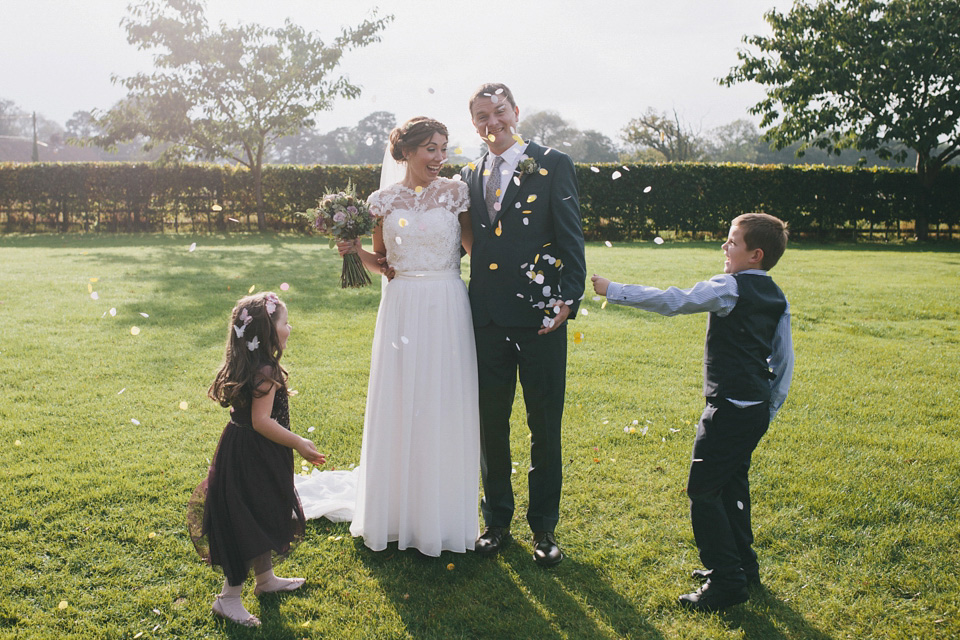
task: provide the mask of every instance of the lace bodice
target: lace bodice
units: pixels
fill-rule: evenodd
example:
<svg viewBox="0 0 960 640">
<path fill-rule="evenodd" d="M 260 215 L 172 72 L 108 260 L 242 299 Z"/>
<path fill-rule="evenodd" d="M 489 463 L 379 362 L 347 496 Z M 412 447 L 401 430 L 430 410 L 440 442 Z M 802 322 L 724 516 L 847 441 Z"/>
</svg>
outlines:
<svg viewBox="0 0 960 640">
<path fill-rule="evenodd" d="M 469 190 L 464 182 L 444 178 L 437 178 L 418 193 L 397 183 L 375 192 L 368 197 L 368 203 L 373 214 L 384 218 L 382 227 L 388 262 L 397 272 L 459 270 L 460 261 L 461 233 L 459 213 L 469 208 Z"/>
</svg>

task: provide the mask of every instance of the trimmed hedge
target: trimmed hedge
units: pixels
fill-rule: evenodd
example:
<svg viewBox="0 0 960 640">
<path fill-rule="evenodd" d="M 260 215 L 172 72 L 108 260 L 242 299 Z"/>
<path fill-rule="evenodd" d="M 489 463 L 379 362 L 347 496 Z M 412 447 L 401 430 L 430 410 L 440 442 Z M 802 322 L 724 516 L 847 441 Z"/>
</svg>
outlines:
<svg viewBox="0 0 960 640">
<path fill-rule="evenodd" d="M 668 231 L 676 235 L 725 233 L 730 220 L 744 211 L 765 211 L 788 221 L 794 233 L 824 235 L 867 229 L 895 230 L 911 228 L 922 207 L 934 232 L 945 224 L 949 229 L 960 223 L 960 167 L 948 166 L 932 189 L 924 193 L 914 172 L 904 169 L 809 166 L 810 165 L 679 164 L 577 165 L 585 234 L 592 239 L 648 238 Z M 89 231 L 129 232 L 174 230 L 213 231 L 256 227 L 255 203 L 250 172 L 230 165 L 190 164 L 171 166 L 117 163 L 13 164 L 0 164 L 0 232 Z M 342 188 L 351 180 L 364 198 L 379 186 L 379 165 L 347 166 L 309 166 L 273 165 L 264 167 L 263 188 L 268 224 L 274 230 L 307 229 L 296 213 L 314 205 L 325 190 Z M 443 175 L 453 176 L 460 167 L 447 166 Z"/>
</svg>

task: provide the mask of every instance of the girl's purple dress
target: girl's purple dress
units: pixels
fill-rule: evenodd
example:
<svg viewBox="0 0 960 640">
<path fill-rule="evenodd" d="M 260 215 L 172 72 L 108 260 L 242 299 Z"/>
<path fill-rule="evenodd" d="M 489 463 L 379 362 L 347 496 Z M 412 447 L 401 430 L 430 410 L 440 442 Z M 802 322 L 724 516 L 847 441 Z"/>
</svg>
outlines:
<svg viewBox="0 0 960 640">
<path fill-rule="evenodd" d="M 292 449 L 269 440 L 253 429 L 250 402 L 244 408 L 231 407 L 231 418 L 220 438 L 207 478 L 195 490 L 188 505 L 188 527 L 190 535 L 201 557 L 210 564 L 220 566 L 231 585 L 240 585 L 245 580 L 252 560 L 269 551 L 280 557 L 285 556 L 302 539 L 305 519 L 294 485 Z M 290 428 L 287 388 L 280 386 L 275 395 L 271 417 L 285 428 Z"/>
</svg>

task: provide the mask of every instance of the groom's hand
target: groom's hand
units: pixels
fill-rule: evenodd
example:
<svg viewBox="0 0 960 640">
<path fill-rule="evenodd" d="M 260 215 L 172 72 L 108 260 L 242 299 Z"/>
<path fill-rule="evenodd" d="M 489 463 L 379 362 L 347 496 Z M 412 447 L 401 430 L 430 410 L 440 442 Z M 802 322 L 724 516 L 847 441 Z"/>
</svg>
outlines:
<svg viewBox="0 0 960 640">
<path fill-rule="evenodd" d="M 543 335 L 552 332 L 561 326 L 566 320 L 570 313 L 570 307 L 565 304 L 560 305 L 560 309 L 554 317 L 552 325 L 543 327 L 538 331 L 538 335 Z"/>
<path fill-rule="evenodd" d="M 380 266 L 380 270 L 381 274 L 387 277 L 388 281 L 393 279 L 395 275 L 395 269 L 387 263 L 387 258 L 376 253 L 377 257 L 377 261 Z"/>
</svg>

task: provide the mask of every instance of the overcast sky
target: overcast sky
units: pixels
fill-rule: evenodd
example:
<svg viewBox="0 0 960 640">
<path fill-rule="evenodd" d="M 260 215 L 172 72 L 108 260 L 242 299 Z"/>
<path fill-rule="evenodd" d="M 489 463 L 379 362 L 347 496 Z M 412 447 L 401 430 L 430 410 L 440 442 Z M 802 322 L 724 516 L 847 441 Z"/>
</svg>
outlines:
<svg viewBox="0 0 960 640">
<path fill-rule="evenodd" d="M 753 83 L 724 89 L 715 82 L 737 64 L 736 54 L 743 36 L 770 33 L 762 14 L 774 7 L 784 12 L 793 4 L 788 0 L 537 0 L 470 2 L 443 0 L 207 0 L 210 23 L 254 22 L 279 27 L 287 17 L 330 42 L 344 26 L 355 26 L 376 8 L 396 18 L 382 34 L 382 41 L 344 55 L 340 70 L 364 89 L 360 99 L 337 101 L 333 110 L 316 116 L 320 131 L 351 125 L 377 109 L 394 113 L 400 121 L 420 114 L 443 120 L 450 127 L 452 144 L 474 149 L 479 141 L 470 125 L 466 101 L 476 87 L 486 81 L 502 81 L 512 88 L 522 113 L 553 109 L 579 129 L 597 129 L 619 143 L 619 133 L 629 120 L 651 107 L 663 111 L 676 110 L 683 120 L 704 131 L 743 117 L 759 122 L 746 111 L 764 95 Z M 111 83 L 111 75 L 127 76 L 150 69 L 150 56 L 128 44 L 120 24 L 130 0 L 0 0 L 0 97 L 63 124 L 77 110 L 105 109 L 126 94 L 122 87 Z"/>
</svg>

